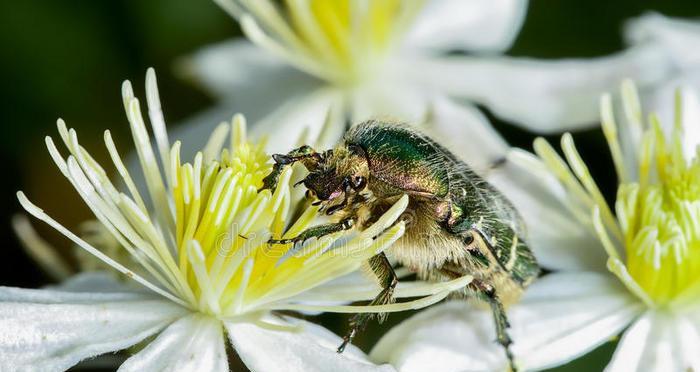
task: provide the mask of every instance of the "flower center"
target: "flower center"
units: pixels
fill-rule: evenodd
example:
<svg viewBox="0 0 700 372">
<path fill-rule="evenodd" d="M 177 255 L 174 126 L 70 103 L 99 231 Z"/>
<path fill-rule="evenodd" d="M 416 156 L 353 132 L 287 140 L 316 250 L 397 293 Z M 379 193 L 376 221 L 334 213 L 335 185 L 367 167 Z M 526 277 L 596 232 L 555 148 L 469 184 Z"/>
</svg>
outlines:
<svg viewBox="0 0 700 372">
<path fill-rule="evenodd" d="M 562 148 L 567 161 L 561 159 L 554 149 L 542 138 L 535 140 L 535 149 L 541 160 L 560 181 L 570 200 L 570 210 L 581 223 L 590 226 L 599 238 L 608 255 L 607 268 L 616 275 L 629 290 L 650 306 L 665 306 L 690 300 L 695 301 L 700 291 L 700 188 L 700 155 L 694 148 L 692 159 L 683 155 L 691 149 L 684 149 L 680 95 L 677 96 L 675 125 L 666 136 L 656 115 L 650 115 L 648 123 L 643 122 L 641 107 L 633 82 L 627 81 L 621 86 L 626 125 L 617 127 L 610 94 L 601 99 L 602 128 L 609 145 L 619 182 L 614 212 L 609 206 L 575 147 L 572 137 L 568 132 L 562 138 Z M 617 136 L 620 129 L 624 131 L 624 136 Z"/>
<path fill-rule="evenodd" d="M 656 163 L 655 174 L 648 168 L 640 167 L 640 183 L 621 185 L 618 195 L 618 210 L 623 210 L 625 219 L 620 221 L 623 230 L 629 273 L 656 304 L 666 304 L 700 283 L 700 199 L 700 160 L 697 156 L 688 161 L 683 157 L 681 141 L 681 130 L 675 129 L 672 134 L 672 140 L 667 149 L 665 136 L 659 127 L 649 129 L 645 135 L 653 139 L 649 141 L 654 146 L 645 147 L 642 154 L 642 159 L 650 159 Z M 652 177 L 657 179 L 653 182 L 647 181 Z"/>
<path fill-rule="evenodd" d="M 370 1 L 350 0 L 312 0 L 306 1 L 286 0 L 281 7 L 268 0 L 218 0 L 219 4 L 240 21 L 244 31 L 251 40 L 288 60 L 299 68 L 320 78 L 339 85 L 354 85 L 381 71 L 381 66 L 394 45 L 422 5 L 423 1 L 377 0 Z"/>
<path fill-rule="evenodd" d="M 217 314 L 222 313 L 226 307 L 235 306 L 235 293 L 226 292 L 226 288 L 231 281 L 240 284 L 254 262 L 246 262 L 247 256 L 243 251 L 250 251 L 253 245 L 261 246 L 269 236 L 269 231 L 275 226 L 280 230 L 284 217 L 280 204 L 285 184 L 274 197 L 269 190 L 258 192 L 263 179 L 270 169 L 262 144 L 251 144 L 245 140 L 245 128 L 239 117 L 232 128 L 231 149 L 220 150 L 225 138 L 226 130 L 215 132 L 204 151 L 197 154 L 193 163 L 180 164 L 179 143 L 175 144 L 171 151 L 169 173 L 172 198 L 175 209 L 175 236 L 177 244 L 178 270 L 192 293 L 191 303 L 202 311 Z"/>
</svg>

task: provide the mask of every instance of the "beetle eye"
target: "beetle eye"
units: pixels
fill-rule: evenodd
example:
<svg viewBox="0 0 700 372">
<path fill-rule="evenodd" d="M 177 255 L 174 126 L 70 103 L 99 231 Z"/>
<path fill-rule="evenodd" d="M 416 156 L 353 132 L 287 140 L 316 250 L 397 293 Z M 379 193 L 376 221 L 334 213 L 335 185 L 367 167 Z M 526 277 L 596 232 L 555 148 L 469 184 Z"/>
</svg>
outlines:
<svg viewBox="0 0 700 372">
<path fill-rule="evenodd" d="M 469 245 L 471 245 L 474 241 L 474 237 L 472 232 L 470 230 L 465 237 L 463 239 L 464 244 L 468 246 Z"/>
<path fill-rule="evenodd" d="M 353 182 L 353 188 L 356 190 L 360 190 L 365 188 L 367 183 L 367 182 L 366 178 L 362 176 L 359 176 L 355 178 Z"/>
<path fill-rule="evenodd" d="M 313 190 L 307 189 L 305 195 L 307 199 L 311 199 L 315 197 L 315 192 Z"/>
</svg>

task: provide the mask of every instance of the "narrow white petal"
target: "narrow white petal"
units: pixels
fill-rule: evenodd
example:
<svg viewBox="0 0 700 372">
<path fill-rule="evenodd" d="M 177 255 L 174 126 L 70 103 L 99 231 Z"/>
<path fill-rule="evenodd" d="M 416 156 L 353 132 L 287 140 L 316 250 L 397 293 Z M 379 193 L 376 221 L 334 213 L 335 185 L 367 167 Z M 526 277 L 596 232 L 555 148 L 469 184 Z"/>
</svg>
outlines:
<svg viewBox="0 0 700 372">
<path fill-rule="evenodd" d="M 460 104 L 446 97 L 437 96 L 433 99 L 428 120 L 422 128 L 461 158 L 473 169 L 483 174 L 496 162 L 504 158 L 509 147 L 505 141 L 491 125 L 489 121 L 475 106 L 468 104 Z"/>
<path fill-rule="evenodd" d="M 558 181 L 538 158 L 531 154 L 521 150 L 510 150 L 505 164 L 487 174 L 487 179 L 506 195 L 519 211 L 527 228 L 527 241 L 542 266 L 553 269 L 606 271 L 606 253 L 593 231 L 589 213 L 575 215 L 571 208 L 575 207 Z"/>
<path fill-rule="evenodd" d="M 523 369 L 541 369 L 565 363 L 591 350 L 620 332 L 639 311 L 638 303 L 611 277 L 596 273 L 570 273 L 566 274 L 552 274 L 534 283 L 519 304 L 513 306 L 509 311 L 510 333 L 514 341 L 513 348 L 517 362 Z M 488 371 L 504 369 L 507 364 L 504 352 L 494 341 L 496 336 L 491 313 L 462 301 L 455 301 L 430 309 L 412 318 L 391 330 L 375 347 L 371 354 L 372 359 L 379 362 L 388 362 L 403 371 L 419 371 L 429 369 L 453 371 Z"/>
<path fill-rule="evenodd" d="M 146 294 L 151 293 L 126 277 L 123 282 L 117 279 L 118 274 L 112 271 L 92 271 L 79 273 L 54 286 L 49 286 L 48 289 L 71 292 L 96 293 L 140 292 Z"/>
<path fill-rule="evenodd" d="M 302 92 L 286 95 L 280 93 L 281 89 L 275 85 L 262 84 L 247 91 L 246 96 L 231 103 L 227 101 L 215 107 L 188 119 L 170 131 L 172 137 L 182 141 L 181 155 L 183 159 L 191 159 L 206 143 L 210 134 L 221 121 L 230 121 L 232 116 L 237 112 L 244 114 L 248 122 L 249 137 L 259 140 L 263 137 L 268 137 L 267 148 L 269 152 L 285 153 L 299 145 L 300 137 L 306 128 L 306 143 L 313 143 L 315 138 L 323 131 L 329 109 L 338 103 L 336 94 L 308 87 Z M 324 136 L 329 139 L 323 146 L 329 146 L 336 141 L 344 130 L 344 122 L 333 121 L 328 131 L 333 132 Z M 130 170 L 138 166 L 133 156 L 129 158 Z M 136 179 L 139 186 L 144 186 L 143 179 Z"/>
<path fill-rule="evenodd" d="M 184 308 L 154 296 L 135 293 L 80 293 L 0 287 L 0 364 L 6 370 L 25 370 L 30 367 L 42 371 L 62 371 L 85 359 L 109 352 L 120 350 L 135 344 L 157 332 L 186 312 Z"/>
<path fill-rule="evenodd" d="M 252 94 L 259 100 L 271 99 L 265 94 L 275 95 L 284 93 L 288 96 L 300 93 L 316 84 L 310 76 L 291 67 L 288 63 L 265 50 L 243 39 L 235 39 L 208 46 L 200 50 L 180 63 L 180 71 L 187 76 L 202 84 L 214 94 L 226 98 L 227 102 L 245 99 Z M 249 120 L 256 119 L 247 112 L 243 112 Z M 248 109 L 249 105 L 241 105 L 238 107 Z"/>
<path fill-rule="evenodd" d="M 265 321 L 274 324 L 300 327 L 299 332 L 280 331 L 264 329 L 252 323 L 225 323 L 233 347 L 250 370 L 271 372 L 278 371 L 300 372 L 331 371 L 337 372 L 346 371 L 393 371 L 393 367 L 386 365 L 378 366 L 369 361 L 365 355 L 355 346 L 349 345 L 341 355 L 336 352 L 337 347 L 342 343 L 342 339 L 331 332 L 320 326 L 299 319 L 267 317 Z"/>
<path fill-rule="evenodd" d="M 306 130 L 307 136 L 313 144 L 324 128 L 329 109 L 342 107 L 342 101 L 340 93 L 331 89 L 322 88 L 299 96 L 293 97 L 250 127 L 251 136 L 255 138 L 268 137 L 267 150 L 274 152 L 286 152 L 298 145 L 302 131 Z M 336 136 L 327 136 L 328 143 L 317 144 L 323 148 L 327 148 L 331 146 L 338 140 L 344 129 L 344 122 L 336 122 L 335 127 Z"/>
<path fill-rule="evenodd" d="M 412 80 L 408 80 L 405 75 L 401 74 L 399 69 L 389 66 L 380 78 L 378 77 L 374 80 L 349 91 L 352 123 L 358 123 L 370 119 L 378 118 L 401 122 L 417 123 L 424 118 L 429 109 L 430 99 L 434 93 L 417 84 Z M 407 61 L 401 60 L 402 65 Z"/>
<path fill-rule="evenodd" d="M 676 333 L 674 348 L 682 350 L 682 367 L 686 370 L 700 370 L 700 353 L 697 352 L 700 350 L 700 308 L 696 308 L 693 315 L 679 315 L 674 325 Z"/>
<path fill-rule="evenodd" d="M 700 23 L 694 20 L 690 20 L 666 17 L 657 13 L 649 13 L 630 21 L 625 26 L 625 35 L 627 42 L 634 45 L 651 44 L 658 48 L 660 53 L 670 56 L 678 67 L 682 69 L 695 67 L 700 60 Z"/>
<path fill-rule="evenodd" d="M 465 50 L 483 52 L 500 52 L 508 49 L 514 40 L 522 24 L 527 8 L 527 0 L 428 0 L 416 19 L 415 23 L 411 25 L 406 38 L 407 47 L 417 47 L 435 50 Z"/>
<path fill-rule="evenodd" d="M 28 216 L 18 214 L 12 217 L 12 227 L 26 253 L 53 279 L 58 281 L 66 279 L 71 275 L 73 271 L 68 262 L 58 254 L 58 250 L 43 239 L 34 229 L 29 221 Z"/>
<path fill-rule="evenodd" d="M 482 58 L 463 56 L 425 58 L 406 65 L 409 70 L 406 74 L 406 79 L 419 79 L 441 91 L 450 95 L 471 100 L 484 105 L 496 115 L 537 133 L 549 133 L 594 126 L 599 122 L 599 98 L 602 93 L 616 91 L 622 78 L 633 78 L 641 88 L 667 78 L 673 69 L 671 62 L 653 46 L 640 46 L 612 56 L 588 59 L 567 59 L 552 61 L 505 57 Z"/>
<path fill-rule="evenodd" d="M 180 319 L 169 326 L 152 342 L 146 347 L 135 355 L 131 357 L 120 367 L 119 371 L 209 371 L 214 372 L 219 371 L 224 372 L 229 370 L 221 322 L 217 319 L 201 315 L 195 314 Z"/>
<path fill-rule="evenodd" d="M 695 370 L 700 366 L 700 359 L 698 352 L 700 345 L 700 336 L 697 329 L 683 316 L 659 311 L 649 311 L 629 328 L 624 334 L 612 359 L 605 371 L 610 372 L 681 372 Z"/>
</svg>

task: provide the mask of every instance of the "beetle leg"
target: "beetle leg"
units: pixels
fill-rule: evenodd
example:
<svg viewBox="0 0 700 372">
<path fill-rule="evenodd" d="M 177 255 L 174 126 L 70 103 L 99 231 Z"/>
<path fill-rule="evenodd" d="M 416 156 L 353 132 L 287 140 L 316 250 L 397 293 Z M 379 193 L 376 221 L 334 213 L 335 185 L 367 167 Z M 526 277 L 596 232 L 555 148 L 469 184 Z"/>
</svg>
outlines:
<svg viewBox="0 0 700 372">
<path fill-rule="evenodd" d="M 496 328 L 497 337 L 497 341 L 504 349 L 512 372 L 517 372 L 517 368 L 514 362 L 514 357 L 510 349 L 510 345 L 512 344 L 512 340 L 506 331 L 510 327 L 505 310 L 492 285 L 485 283 L 479 279 L 475 279 L 466 287 L 472 292 L 481 300 L 489 303 L 493 316 Z M 451 279 L 456 279 L 464 275 L 445 267 L 440 269 L 441 273 Z"/>
<path fill-rule="evenodd" d="M 268 244 L 285 244 L 302 242 L 302 243 L 311 238 L 318 238 L 338 232 L 348 230 L 353 227 L 354 223 L 352 219 L 346 219 L 336 223 L 330 223 L 311 227 L 303 231 L 295 237 L 287 239 L 272 239 L 268 240 Z"/>
<path fill-rule="evenodd" d="M 276 187 L 279 179 L 280 173 L 281 175 L 283 168 L 288 164 L 274 163 L 271 173 L 266 176 L 263 180 L 263 186 L 257 191 L 267 190 L 265 189 L 274 190 Z"/>
<path fill-rule="evenodd" d="M 268 189 L 273 190 L 277 185 L 280 175 L 285 167 L 300 161 L 306 163 L 307 160 L 313 160 L 308 164 L 310 165 L 321 160 L 321 154 L 319 154 L 309 146 L 303 146 L 293 150 L 285 155 L 281 154 L 276 154 L 272 155 L 275 163 L 271 172 L 263 180 L 263 186 L 257 191 Z"/>
<path fill-rule="evenodd" d="M 510 348 L 512 340 L 508 334 L 507 329 L 510 327 L 504 307 L 496 293 L 496 290 L 490 285 L 478 280 L 475 280 L 467 286 L 482 299 L 489 303 L 493 316 L 496 328 L 497 337 L 497 341 L 504 349 L 510 365 L 511 371 L 516 372 L 517 368 L 514 361 L 514 357 Z"/>
<path fill-rule="evenodd" d="M 368 260 L 368 264 L 378 280 L 383 289 L 369 304 L 371 306 L 388 304 L 394 301 L 393 295 L 395 288 L 398 283 L 398 278 L 384 252 L 374 256 Z M 357 313 L 349 320 L 350 329 L 344 337 L 342 344 L 338 347 L 337 352 L 342 353 L 346 347 L 352 340 L 357 333 L 363 329 L 371 318 L 376 316 L 380 324 L 386 319 L 387 313 L 378 314 L 372 313 Z"/>
</svg>

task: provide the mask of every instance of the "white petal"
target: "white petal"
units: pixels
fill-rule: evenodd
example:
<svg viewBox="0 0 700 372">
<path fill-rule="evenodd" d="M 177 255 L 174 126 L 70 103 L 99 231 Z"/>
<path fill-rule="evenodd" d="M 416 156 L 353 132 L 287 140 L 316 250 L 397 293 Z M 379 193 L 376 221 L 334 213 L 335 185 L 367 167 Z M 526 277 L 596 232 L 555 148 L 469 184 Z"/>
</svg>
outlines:
<svg viewBox="0 0 700 372">
<path fill-rule="evenodd" d="M 688 68 L 695 68 L 700 60 L 700 24 L 696 21 L 665 17 L 657 13 L 649 13 L 628 22 L 625 26 L 625 36 L 629 44 L 648 44 L 655 45 L 660 48 L 659 52 L 669 56 L 679 68 L 683 69 Z"/>
<path fill-rule="evenodd" d="M 514 306 L 510 313 L 514 343 L 513 350 L 525 368 L 540 369 L 547 368 L 566 363 L 587 353 L 620 333 L 643 309 L 642 304 L 622 286 L 616 278 L 611 275 L 588 272 L 553 273 L 536 281 L 526 292 L 520 304 Z"/>
<path fill-rule="evenodd" d="M 513 348 L 518 364 L 525 369 L 539 369 L 565 363 L 591 350 L 622 330 L 639 311 L 637 304 L 611 276 L 594 273 L 572 273 L 568 274 L 552 274 L 534 283 L 520 302 L 509 310 L 509 318 L 512 326 L 510 333 L 514 341 Z M 377 345 L 371 354 L 373 360 L 390 363 L 402 371 L 438 370 L 443 371 L 484 371 L 503 370 L 507 364 L 503 350 L 494 342 L 496 335 L 490 312 L 477 309 L 465 301 L 454 301 L 425 311 L 391 330 Z"/>
<path fill-rule="evenodd" d="M 374 118 L 418 125 L 420 129 L 444 144 L 472 167 L 478 170 L 488 168 L 493 162 L 502 157 L 508 147 L 506 143 L 493 128 L 486 117 L 474 106 L 468 103 L 460 104 L 435 91 L 427 89 L 403 76 L 393 76 L 389 72 L 380 81 L 355 89 L 350 93 L 352 98 L 352 122 L 357 123 Z M 480 141 L 472 141 L 476 137 Z"/>
<path fill-rule="evenodd" d="M 119 371 L 209 371 L 213 372 L 218 371 L 224 372 L 229 370 L 221 322 L 214 318 L 198 314 L 194 314 L 181 319 L 167 327 L 157 338 L 141 351 L 130 358 L 120 367 Z"/>
<path fill-rule="evenodd" d="M 631 327 L 625 332 L 611 361 L 606 370 L 612 372 L 642 371 L 657 372 L 679 372 L 697 370 L 700 366 L 700 357 L 697 352 L 700 348 L 700 335 L 697 328 L 693 328 L 691 323 L 684 316 L 669 313 L 650 311 L 642 317 Z"/>
<path fill-rule="evenodd" d="M 234 114 L 243 113 L 255 134 L 266 131 L 274 142 L 277 138 L 276 133 L 278 128 L 286 128 L 295 130 L 288 140 L 270 148 L 286 152 L 291 147 L 282 147 L 290 142 L 295 144 L 303 127 L 311 124 L 306 122 L 296 123 L 294 118 L 270 124 L 267 118 L 282 106 L 282 111 L 287 112 L 299 105 L 298 111 L 313 103 L 308 98 L 321 86 L 321 82 L 286 65 L 284 61 L 278 59 L 248 42 L 239 40 L 231 40 L 204 49 L 189 58 L 183 64 L 185 71 L 220 97 L 222 102 L 213 108 L 204 111 L 182 122 L 169 131 L 171 140 L 182 140 L 182 159 L 191 159 L 197 151 L 203 147 L 213 130 L 223 121 L 230 121 Z M 257 133 L 255 129 L 257 121 L 268 122 Z M 284 132 L 279 137 L 283 138 L 290 133 Z M 277 114 L 278 119 L 285 116 Z"/>
<path fill-rule="evenodd" d="M 348 345 L 343 354 L 337 354 L 336 349 L 342 343 L 342 339 L 326 329 L 320 326 L 299 319 L 285 318 L 286 323 L 301 326 L 300 332 L 281 331 L 264 329 L 254 324 L 244 323 L 225 323 L 233 347 L 250 370 L 271 372 L 276 371 L 304 372 L 323 371 L 393 371 L 392 367 L 387 365 L 379 366 L 372 364 L 360 350 L 352 345 Z M 267 316 L 266 321 L 276 324 L 280 324 L 284 321 Z"/>
<path fill-rule="evenodd" d="M 172 132 L 171 139 L 182 141 L 182 159 L 192 159 L 196 153 L 203 147 L 215 127 L 223 121 L 230 121 L 232 117 L 238 108 L 247 110 L 242 112 L 246 117 L 248 122 L 253 124 L 249 125 L 250 137 L 256 141 L 264 137 L 268 138 L 267 151 L 274 153 L 285 153 L 299 144 L 303 132 L 305 135 L 305 143 L 314 143 L 324 128 L 326 117 L 332 107 L 342 107 L 339 95 L 334 91 L 322 88 L 295 96 L 291 95 L 287 97 L 270 97 L 270 102 L 265 102 L 266 98 L 262 96 L 253 96 L 246 99 L 257 98 L 261 100 L 245 106 L 239 101 L 232 105 L 228 104 L 222 104 L 192 117 L 179 125 Z M 327 130 L 333 133 L 324 133 L 323 137 L 328 139 L 322 144 L 324 148 L 329 147 L 337 141 L 345 130 L 345 124 L 334 119 Z M 266 110 L 260 110 L 262 104 Z M 136 183 L 143 183 L 139 178 Z M 129 164 L 136 164 L 132 160 Z M 252 116 L 247 114 L 253 112 Z"/>
<path fill-rule="evenodd" d="M 508 49 L 514 40 L 522 24 L 527 8 L 527 0 L 429 0 L 425 5 L 410 28 L 406 37 L 407 47 L 417 47 L 438 50 L 464 50 L 488 52 L 499 52 Z"/>
<path fill-rule="evenodd" d="M 446 97 L 435 97 L 432 103 L 430 120 L 424 125 L 425 131 L 444 145 L 470 166 L 478 172 L 483 173 L 489 169 L 493 164 L 503 159 L 508 151 L 509 147 L 505 141 L 494 129 L 488 120 L 475 106 L 467 104 L 459 104 Z"/>
<path fill-rule="evenodd" d="M 599 121 L 599 98 L 602 93 L 616 91 L 622 78 L 632 78 L 642 87 L 666 79 L 673 69 L 667 58 L 652 46 L 640 46 L 612 56 L 588 59 L 567 59 L 552 61 L 505 57 L 484 58 L 458 56 L 427 58 L 405 65 L 408 70 L 406 79 L 422 79 L 426 84 L 447 94 L 471 100 L 484 105 L 496 115 L 538 133 L 551 133 L 596 125 Z"/>
<path fill-rule="evenodd" d="M 120 350 L 135 344 L 155 333 L 186 312 L 184 308 L 154 296 L 134 293 L 80 293 L 0 287 L 0 365 L 9 370 L 24 370 L 29 367 L 44 371 L 58 371 L 67 369 L 82 360 L 108 352 Z"/>
<path fill-rule="evenodd" d="M 101 271 L 95 271 L 93 272 L 85 272 L 77 274 L 71 277 L 57 285 L 48 286 L 47 288 L 59 291 L 75 292 L 96 293 L 129 292 L 151 293 L 140 287 L 132 286 L 130 282 L 126 282 L 118 280 L 115 272 Z"/>
<path fill-rule="evenodd" d="M 268 137 L 268 151 L 287 153 L 291 148 L 299 146 L 300 136 L 306 129 L 306 143 L 313 143 L 322 134 L 322 130 L 328 130 L 334 134 L 324 134 L 325 143 L 316 144 L 323 149 L 331 146 L 340 138 L 345 128 L 345 123 L 338 120 L 332 122 L 329 128 L 323 128 L 330 109 L 338 109 L 343 106 L 342 101 L 342 94 L 330 88 L 320 88 L 299 96 L 291 97 L 261 120 L 252 125 L 250 131 L 253 138 Z"/>
<path fill-rule="evenodd" d="M 286 96 L 296 94 L 316 84 L 310 76 L 293 68 L 283 60 L 276 57 L 265 50 L 243 39 L 233 39 L 205 47 L 183 61 L 180 65 L 183 73 L 188 75 L 197 82 L 202 84 L 216 95 L 226 98 L 228 102 L 242 100 L 248 102 L 247 98 L 253 95 L 260 99 L 265 99 L 266 94 Z M 239 107 L 246 108 L 247 104 Z"/>
<path fill-rule="evenodd" d="M 488 371 L 505 370 L 506 362 L 501 350 L 494 344 L 495 334 L 490 313 L 476 309 L 465 301 L 452 301 L 426 310 L 396 326 L 379 341 L 370 354 L 373 361 L 389 363 L 402 372 L 437 371 L 445 372 L 452 371 Z"/>
<path fill-rule="evenodd" d="M 233 103 L 225 102 L 189 118 L 170 131 L 170 139 L 182 141 L 181 153 L 182 159 L 192 159 L 197 152 L 203 148 L 212 132 L 223 121 L 230 121 L 234 114 L 239 112 L 245 115 L 249 125 L 251 138 L 257 141 L 264 135 L 268 138 L 268 151 L 285 153 L 298 144 L 301 134 L 308 127 L 307 137 L 312 143 L 320 133 L 329 110 L 334 105 L 340 106 L 338 95 L 331 91 L 322 89 L 314 90 L 297 95 L 282 96 L 277 94 L 279 90 L 273 85 L 267 85 L 269 95 L 260 90 L 260 95 L 250 90 L 250 95 Z M 333 144 L 344 130 L 344 124 L 335 123 L 338 127 L 335 132 L 327 136 L 333 138 Z M 133 156 L 129 157 L 130 170 L 137 164 Z M 142 186 L 143 182 L 140 178 L 134 178 L 138 185 Z"/>
<path fill-rule="evenodd" d="M 684 370 L 700 370 L 700 353 L 697 352 L 700 350 L 700 309 L 696 309 L 696 312 L 693 317 L 689 316 L 679 316 L 675 323 L 676 338 L 675 341 L 675 348 L 680 349 L 683 355 L 681 362 Z"/>
<path fill-rule="evenodd" d="M 389 67 L 383 76 L 349 91 L 351 110 L 351 119 L 354 124 L 370 119 L 377 118 L 401 122 L 416 123 L 425 117 L 432 92 L 425 89 L 411 80 L 400 74 L 395 74 L 398 68 Z"/>
<path fill-rule="evenodd" d="M 571 204 L 559 182 L 535 156 L 524 151 L 515 149 L 509 153 L 505 164 L 488 173 L 487 179 L 499 189 L 517 208 L 527 227 L 527 241 L 541 265 L 547 268 L 562 270 L 585 270 L 605 272 L 607 256 L 597 237 L 590 228 L 591 221 L 580 221 L 570 210 Z"/>
</svg>

